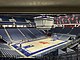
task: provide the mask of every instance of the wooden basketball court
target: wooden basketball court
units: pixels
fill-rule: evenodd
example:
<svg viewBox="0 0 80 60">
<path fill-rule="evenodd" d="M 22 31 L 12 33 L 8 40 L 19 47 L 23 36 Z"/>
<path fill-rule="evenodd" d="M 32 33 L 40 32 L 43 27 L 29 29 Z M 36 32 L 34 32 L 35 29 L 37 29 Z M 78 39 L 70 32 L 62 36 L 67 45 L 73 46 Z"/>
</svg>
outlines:
<svg viewBox="0 0 80 60">
<path fill-rule="evenodd" d="M 21 43 L 21 47 L 20 47 L 20 43 L 16 44 L 13 44 L 18 48 L 21 48 L 23 50 L 20 52 L 25 53 L 25 55 L 29 57 L 30 56 L 34 56 L 36 54 L 42 53 L 48 51 L 48 49 L 52 48 L 60 44 L 62 44 L 66 42 L 62 40 L 54 40 L 53 42 L 52 38 L 49 38 L 48 36 L 48 38 L 34 41 L 30 42 L 23 42 Z M 68 41 L 69 41 L 69 40 L 68 39 Z M 27 52 L 27 53 L 26 54 L 26 52 Z"/>
</svg>

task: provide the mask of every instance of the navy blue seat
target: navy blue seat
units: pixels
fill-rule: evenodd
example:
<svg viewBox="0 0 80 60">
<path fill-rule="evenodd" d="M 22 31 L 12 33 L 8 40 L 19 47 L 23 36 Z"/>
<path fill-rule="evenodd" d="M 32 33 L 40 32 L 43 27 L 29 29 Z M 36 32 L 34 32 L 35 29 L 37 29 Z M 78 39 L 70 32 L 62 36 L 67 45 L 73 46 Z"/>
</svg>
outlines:
<svg viewBox="0 0 80 60">
<path fill-rule="evenodd" d="M 10 42 L 10 40 L 8 36 L 3 28 L 0 28 L 0 34 L 2 37 L 6 42 Z"/>
<path fill-rule="evenodd" d="M 23 22 L 15 22 L 16 25 L 29 25 L 29 23 Z"/>
<path fill-rule="evenodd" d="M 45 35 L 37 29 L 35 28 L 27 28 L 38 38 L 39 38 L 43 36 Z"/>
<path fill-rule="evenodd" d="M 45 36 L 45 32 L 41 30 L 34 28 L 43 36 Z"/>
<path fill-rule="evenodd" d="M 26 22 L 24 17 L 13 17 L 16 21 L 17 22 Z"/>
<path fill-rule="evenodd" d="M 25 38 L 20 32 L 17 28 L 7 28 L 7 30 L 11 38 L 16 41 L 19 40 L 24 40 Z"/>
<path fill-rule="evenodd" d="M 1 54 L 2 52 L 3 57 L 16 57 L 14 58 L 19 57 L 24 57 L 18 53 L 18 52 L 14 50 L 4 49 L 0 49 Z"/>
<path fill-rule="evenodd" d="M 0 16 L 0 17 L 2 20 L 3 21 L 10 21 L 8 20 L 12 17 L 6 16 Z"/>
<path fill-rule="evenodd" d="M 26 37 L 26 38 L 33 39 L 37 37 L 31 33 L 27 28 L 19 28 L 21 31 Z"/>
<path fill-rule="evenodd" d="M 50 32 L 51 30 L 51 33 L 60 33 L 60 32 L 62 29 L 62 27 L 58 27 L 54 28 L 51 28 Z"/>
<path fill-rule="evenodd" d="M 78 27 L 74 27 L 70 33 L 70 34 L 74 35 L 78 35 L 80 32 L 80 28 Z"/>
<path fill-rule="evenodd" d="M 47 33 L 43 30 L 38 30 L 41 32 L 45 35 Z"/>
<path fill-rule="evenodd" d="M 1 48 L 4 49 L 2 48 L 8 49 L 12 49 L 6 44 L 0 44 L 0 48 Z"/>
<path fill-rule="evenodd" d="M 0 25 L 12 25 L 14 23 L 12 22 L 0 22 Z"/>
<path fill-rule="evenodd" d="M 73 28 L 69 28 L 68 27 L 64 28 L 59 32 L 65 34 L 69 33 L 72 29 Z"/>
</svg>

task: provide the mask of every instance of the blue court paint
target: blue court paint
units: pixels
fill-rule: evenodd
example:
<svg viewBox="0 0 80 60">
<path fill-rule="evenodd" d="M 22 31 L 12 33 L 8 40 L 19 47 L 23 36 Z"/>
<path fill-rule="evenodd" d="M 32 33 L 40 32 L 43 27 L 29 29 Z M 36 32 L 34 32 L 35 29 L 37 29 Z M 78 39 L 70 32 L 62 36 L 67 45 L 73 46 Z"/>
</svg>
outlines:
<svg viewBox="0 0 80 60">
<path fill-rule="evenodd" d="M 22 47 L 24 48 L 27 49 L 25 48 L 30 48 L 32 46 L 29 45 L 27 46 Z"/>
</svg>

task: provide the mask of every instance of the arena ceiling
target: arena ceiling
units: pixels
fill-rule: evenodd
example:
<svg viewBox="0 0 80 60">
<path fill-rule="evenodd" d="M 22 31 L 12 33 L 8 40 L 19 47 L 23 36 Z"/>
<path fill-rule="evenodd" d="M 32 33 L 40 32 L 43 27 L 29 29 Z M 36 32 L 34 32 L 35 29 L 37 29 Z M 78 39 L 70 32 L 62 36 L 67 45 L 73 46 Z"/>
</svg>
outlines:
<svg viewBox="0 0 80 60">
<path fill-rule="evenodd" d="M 39 13 L 43 13 L 50 12 L 48 13 L 57 12 L 55 13 L 59 12 L 61 13 L 62 12 L 79 12 L 80 10 L 80 6 L 79 8 L 80 4 L 80 0 L 0 0 L 0 12 L 5 12 L 3 13 L 8 12 L 22 12 L 26 13 L 24 12 L 31 13 L 36 13 L 34 12 Z"/>
<path fill-rule="evenodd" d="M 0 6 L 12 6 L 10 7 L 15 6 L 22 7 L 20 6 L 24 7 L 22 6 L 26 7 L 33 6 L 31 7 L 36 6 L 58 6 L 56 5 L 61 6 L 62 5 L 63 6 L 64 5 L 69 6 L 80 5 L 80 0 L 0 0 Z"/>
</svg>

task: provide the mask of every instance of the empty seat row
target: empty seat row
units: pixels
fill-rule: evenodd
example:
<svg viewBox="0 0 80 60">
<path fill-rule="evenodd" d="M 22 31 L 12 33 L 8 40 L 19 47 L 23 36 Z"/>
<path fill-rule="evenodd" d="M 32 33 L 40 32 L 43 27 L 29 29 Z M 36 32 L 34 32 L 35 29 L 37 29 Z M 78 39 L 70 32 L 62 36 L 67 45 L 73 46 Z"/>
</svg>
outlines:
<svg viewBox="0 0 80 60">
<path fill-rule="evenodd" d="M 39 30 L 35 28 L 4 28 L 6 29 L 2 28 L 0 30 L 0 35 L 3 37 L 1 38 L 8 42 L 12 40 L 17 41 L 25 40 L 29 39 L 33 40 L 31 39 L 35 39 L 45 37 L 45 34 L 43 33 Z"/>
<path fill-rule="evenodd" d="M 6 28 L 11 38 L 11 39 L 16 41 L 17 40 L 22 40 L 26 38 L 21 34 L 17 28 Z"/>
<path fill-rule="evenodd" d="M 27 28 L 38 38 L 39 38 L 43 36 L 45 35 L 37 29 L 33 28 Z"/>
<path fill-rule="evenodd" d="M 12 17 L 4 16 L 0 16 L 0 20 L 5 21 L 10 21 L 8 20 Z"/>
<path fill-rule="evenodd" d="M 71 28 L 65 27 L 67 28 L 63 28 L 60 32 L 61 33 L 66 34 L 70 32 L 72 28 Z"/>
<path fill-rule="evenodd" d="M 12 50 L 4 49 L 0 49 L 1 55 L 2 53 L 1 57 L 11 57 L 9 58 L 13 57 L 17 58 L 16 57 L 18 58 L 19 57 L 24 57 L 17 52 L 18 51 Z"/>
<path fill-rule="evenodd" d="M 21 17 L 14 17 L 12 18 L 19 22 L 26 22 L 25 18 Z"/>
<path fill-rule="evenodd" d="M 2 40 L 3 38 L 6 42 L 10 42 L 10 40 L 7 34 L 3 28 L 0 28 L 0 35 L 2 36 Z"/>
<path fill-rule="evenodd" d="M 80 34 L 80 27 L 69 28 L 67 27 L 68 28 L 57 27 L 55 28 L 53 28 L 49 31 L 52 33 L 56 33 L 69 34 L 76 35 Z"/>
<path fill-rule="evenodd" d="M 26 22 L 25 18 L 21 17 L 14 17 L 4 16 L 0 16 L 0 19 L 3 21 L 10 21 L 10 19 L 20 22 Z"/>
<path fill-rule="evenodd" d="M 31 39 L 37 38 L 36 37 L 33 33 L 32 35 L 32 31 L 31 33 L 27 28 L 19 28 L 23 34 L 24 34 L 26 38 Z"/>
<path fill-rule="evenodd" d="M 12 49 L 6 44 L 0 44 L 0 49 Z"/>
<path fill-rule="evenodd" d="M 21 17 L 14 16 L 16 17 L 6 16 L 0 16 L 0 21 L 3 22 L 1 21 L 6 22 L 26 22 L 26 21 L 30 22 L 34 22 L 35 21 L 24 17 L 19 16 Z"/>
<path fill-rule="evenodd" d="M 60 32 L 62 29 L 62 27 L 57 27 L 53 29 L 53 32 L 60 33 Z"/>
<path fill-rule="evenodd" d="M 16 51 L 11 49 L 10 46 L 4 43 L 0 43 L 0 57 L 8 57 L 12 58 L 23 57 L 23 56 Z"/>
<path fill-rule="evenodd" d="M 39 38 L 44 36 L 46 35 L 37 29 L 35 28 L 19 28 L 21 31 L 26 37 L 26 38 L 33 39 Z"/>
<path fill-rule="evenodd" d="M 80 34 L 80 27 L 74 27 L 70 33 L 71 34 L 76 35 Z"/>
<path fill-rule="evenodd" d="M 50 32 L 51 30 L 51 33 L 61 33 L 65 34 L 69 33 L 72 28 L 67 28 L 57 27 L 55 28 L 51 28 Z"/>
</svg>

